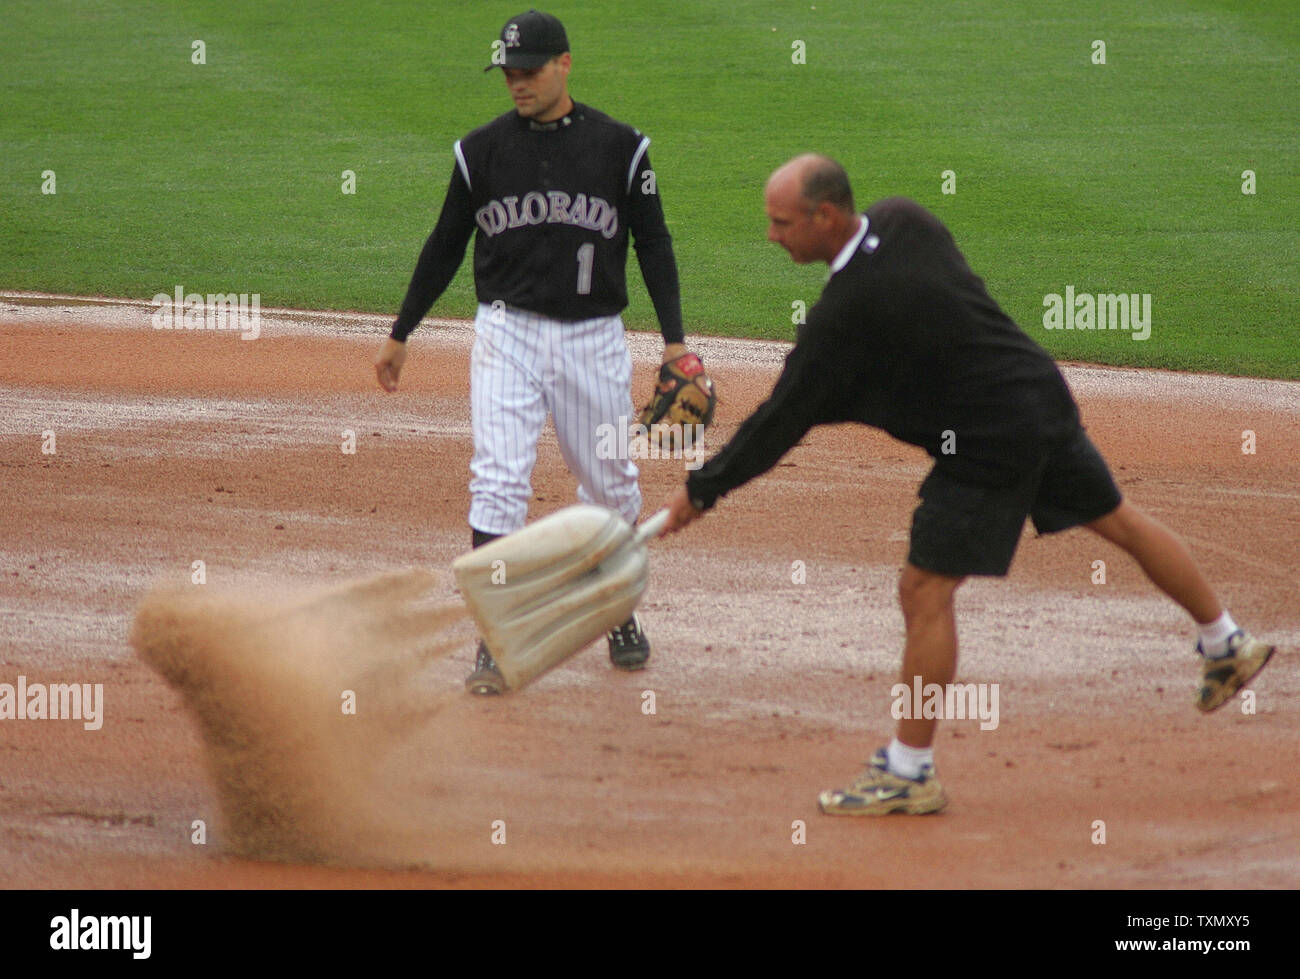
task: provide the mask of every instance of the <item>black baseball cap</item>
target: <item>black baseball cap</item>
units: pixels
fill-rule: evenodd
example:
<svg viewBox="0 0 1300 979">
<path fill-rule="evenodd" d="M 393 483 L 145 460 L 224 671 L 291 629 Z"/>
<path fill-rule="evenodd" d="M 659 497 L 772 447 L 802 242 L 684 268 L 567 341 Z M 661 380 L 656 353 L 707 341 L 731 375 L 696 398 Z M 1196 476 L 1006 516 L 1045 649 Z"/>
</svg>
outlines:
<svg viewBox="0 0 1300 979">
<path fill-rule="evenodd" d="M 540 67 L 555 57 L 569 51 L 569 44 L 563 24 L 553 15 L 531 9 L 510 19 L 501 29 L 499 52 L 485 71 L 498 67 L 516 69 L 534 69 Z"/>
</svg>

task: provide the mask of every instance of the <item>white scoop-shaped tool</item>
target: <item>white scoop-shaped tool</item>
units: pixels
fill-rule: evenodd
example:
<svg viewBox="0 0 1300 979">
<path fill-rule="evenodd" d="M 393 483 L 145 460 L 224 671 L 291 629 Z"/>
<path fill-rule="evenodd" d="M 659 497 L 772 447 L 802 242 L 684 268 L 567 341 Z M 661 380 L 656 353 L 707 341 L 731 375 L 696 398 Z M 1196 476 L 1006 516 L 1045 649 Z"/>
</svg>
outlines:
<svg viewBox="0 0 1300 979">
<path fill-rule="evenodd" d="M 457 584 L 508 687 L 517 690 L 631 617 L 646 587 L 648 570 L 647 542 L 660 534 L 670 514 L 662 509 L 635 531 L 618 513 L 600 506 L 580 504 L 562 510 L 456 558 L 452 565 Z"/>
</svg>

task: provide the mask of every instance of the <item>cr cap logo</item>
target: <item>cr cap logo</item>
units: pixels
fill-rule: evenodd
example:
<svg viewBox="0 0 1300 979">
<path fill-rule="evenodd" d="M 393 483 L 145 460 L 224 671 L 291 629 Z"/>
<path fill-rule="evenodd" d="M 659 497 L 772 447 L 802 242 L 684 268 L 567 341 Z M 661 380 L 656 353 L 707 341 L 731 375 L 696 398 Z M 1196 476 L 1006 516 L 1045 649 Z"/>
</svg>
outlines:
<svg viewBox="0 0 1300 979">
<path fill-rule="evenodd" d="M 516 23 L 511 23 L 506 28 L 504 34 L 504 40 L 507 48 L 519 47 L 520 43 L 519 29 Z"/>
</svg>

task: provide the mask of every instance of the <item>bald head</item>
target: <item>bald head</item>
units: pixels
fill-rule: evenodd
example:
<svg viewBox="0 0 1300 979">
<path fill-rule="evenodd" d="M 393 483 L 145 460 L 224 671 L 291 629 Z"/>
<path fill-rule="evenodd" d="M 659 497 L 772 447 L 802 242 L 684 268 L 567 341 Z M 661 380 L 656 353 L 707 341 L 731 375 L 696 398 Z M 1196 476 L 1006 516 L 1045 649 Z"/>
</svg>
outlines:
<svg viewBox="0 0 1300 979">
<path fill-rule="evenodd" d="M 769 190 L 777 186 L 787 194 L 794 192 L 810 213 L 815 210 L 824 202 L 847 215 L 855 214 L 853 194 L 847 173 L 838 162 L 824 155 L 811 153 L 797 156 L 773 172 L 768 183 Z"/>
<path fill-rule="evenodd" d="M 766 186 L 765 199 L 769 222 L 768 239 L 782 245 L 796 262 L 825 261 L 829 263 L 858 229 L 859 223 L 847 174 L 836 161 L 818 154 L 805 154 L 791 160 L 773 172 Z"/>
</svg>

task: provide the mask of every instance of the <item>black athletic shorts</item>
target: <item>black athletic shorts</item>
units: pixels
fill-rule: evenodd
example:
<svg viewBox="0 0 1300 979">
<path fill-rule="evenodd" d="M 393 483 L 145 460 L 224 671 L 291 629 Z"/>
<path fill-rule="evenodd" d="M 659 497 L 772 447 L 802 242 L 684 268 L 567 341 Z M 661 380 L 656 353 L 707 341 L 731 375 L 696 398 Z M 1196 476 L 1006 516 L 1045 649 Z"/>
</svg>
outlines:
<svg viewBox="0 0 1300 979">
<path fill-rule="evenodd" d="M 922 569 L 954 577 L 970 575 L 1004 576 L 1009 569 L 1027 516 L 1041 535 L 1092 522 L 1115 510 L 1122 497 L 1103 458 L 1081 426 L 1072 437 L 1047 452 L 1038 465 L 1026 471 L 1022 478 L 1002 486 L 984 485 L 954 478 L 939 460 L 918 491 L 922 501 L 914 513 L 908 562 Z"/>
</svg>

